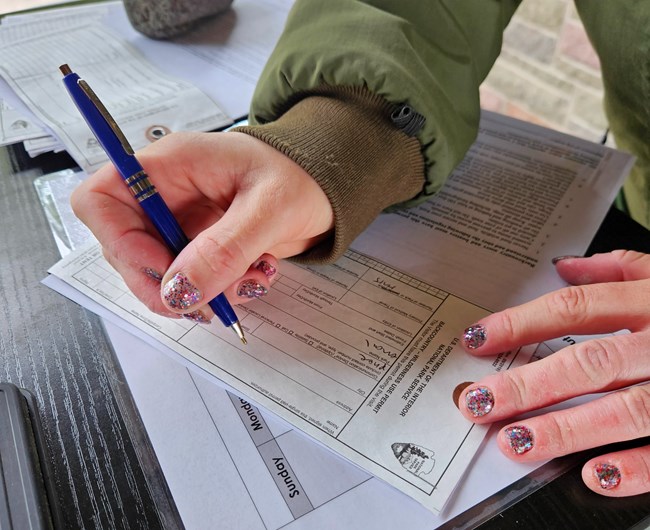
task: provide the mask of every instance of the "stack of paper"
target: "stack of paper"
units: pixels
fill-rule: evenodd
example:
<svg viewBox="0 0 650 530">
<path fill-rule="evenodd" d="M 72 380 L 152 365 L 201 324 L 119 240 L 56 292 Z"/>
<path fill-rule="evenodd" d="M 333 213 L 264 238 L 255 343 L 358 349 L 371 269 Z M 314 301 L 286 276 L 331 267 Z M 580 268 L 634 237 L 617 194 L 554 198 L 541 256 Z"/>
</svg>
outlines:
<svg viewBox="0 0 650 530">
<path fill-rule="evenodd" d="M 67 150 L 83 170 L 93 172 L 107 161 L 107 157 L 95 140 L 63 86 L 59 66 L 66 63 L 93 87 L 136 150 L 170 131 L 206 131 L 218 129 L 247 113 L 255 82 L 280 33 L 291 2 L 287 0 L 238 0 L 230 11 L 208 22 L 197 31 L 173 42 L 151 40 L 137 33 L 130 25 L 121 2 L 111 2 L 4 17 L 0 26 L 0 113 L 0 145 L 23 142 L 28 153 L 34 156 L 49 151 Z"/>
</svg>

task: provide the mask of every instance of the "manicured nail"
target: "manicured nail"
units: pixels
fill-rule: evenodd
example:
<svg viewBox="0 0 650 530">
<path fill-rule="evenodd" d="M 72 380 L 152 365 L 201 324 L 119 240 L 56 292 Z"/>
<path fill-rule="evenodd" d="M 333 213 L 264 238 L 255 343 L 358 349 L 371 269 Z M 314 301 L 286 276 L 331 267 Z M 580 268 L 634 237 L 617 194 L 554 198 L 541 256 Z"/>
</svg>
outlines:
<svg viewBox="0 0 650 530">
<path fill-rule="evenodd" d="M 152 279 L 158 282 L 162 282 L 163 275 L 161 274 L 157 271 L 153 269 L 148 267 L 145 267 L 141 269 L 143 273 Z"/>
<path fill-rule="evenodd" d="M 466 347 L 473 350 L 478 348 L 483 345 L 487 338 L 487 330 L 480 324 L 476 324 L 469 327 L 464 331 L 463 338 Z"/>
<path fill-rule="evenodd" d="M 504 432 L 510 446 L 514 453 L 519 454 L 517 455 L 523 454 L 529 451 L 533 448 L 534 444 L 533 434 L 527 427 L 519 425 L 519 426 L 510 427 L 506 428 Z"/>
<path fill-rule="evenodd" d="M 253 298 L 259 298 L 267 294 L 268 290 L 264 286 L 253 280 L 245 280 L 238 286 L 237 294 L 242 297 Z"/>
<path fill-rule="evenodd" d="M 554 265 L 563 260 L 570 259 L 582 258 L 584 256 L 566 255 L 562 255 L 564 256 L 560 256 L 552 258 L 552 264 Z"/>
<path fill-rule="evenodd" d="M 188 279 L 183 273 L 177 273 L 163 286 L 163 296 L 169 306 L 174 309 L 184 310 L 193 306 L 202 299 L 202 294 Z"/>
<path fill-rule="evenodd" d="M 201 310 L 197 310 L 192 312 L 181 315 L 188 320 L 201 324 L 210 324 L 210 321 Z"/>
<path fill-rule="evenodd" d="M 602 488 L 608 490 L 616 488 L 620 484 L 621 478 L 620 470 L 616 466 L 605 463 L 599 463 L 594 466 L 594 471 L 601 487 Z"/>
<path fill-rule="evenodd" d="M 479 387 L 468 392 L 465 399 L 467 408 L 474 417 L 480 417 L 486 415 L 493 409 L 494 403 L 494 398 L 492 393 L 487 387 Z"/>
<path fill-rule="evenodd" d="M 264 273 L 267 278 L 272 277 L 277 271 L 276 267 L 264 260 L 260 260 L 255 266 L 256 269 Z"/>
</svg>

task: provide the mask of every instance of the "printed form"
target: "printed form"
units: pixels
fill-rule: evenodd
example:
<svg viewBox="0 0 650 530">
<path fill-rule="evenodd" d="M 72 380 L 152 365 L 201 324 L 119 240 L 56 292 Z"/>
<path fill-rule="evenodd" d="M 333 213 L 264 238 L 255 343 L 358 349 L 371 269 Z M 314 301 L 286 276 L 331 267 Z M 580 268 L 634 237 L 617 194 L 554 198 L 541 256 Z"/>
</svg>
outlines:
<svg viewBox="0 0 650 530">
<path fill-rule="evenodd" d="M 90 84 L 122 129 L 135 150 L 142 148 L 161 136 L 173 131 L 209 131 L 221 128 L 247 113 L 256 81 L 279 35 L 292 2 L 288 0 L 238 0 L 230 10 L 204 24 L 196 31 L 175 40 L 163 41 L 146 38 L 132 28 L 121 2 L 106 2 L 7 17 L 0 26 L 0 74 L 21 104 L 14 108 L 23 114 L 32 115 L 58 137 L 83 170 L 92 173 L 108 161 L 63 86 L 59 65 L 67 64 Z M 35 153 L 52 148 L 52 140 L 29 141 L 28 148 Z"/>
<path fill-rule="evenodd" d="M 232 122 L 213 100 L 188 82 L 167 75 L 153 66 L 133 49 L 125 44 L 110 29 L 83 19 L 80 23 L 69 27 L 54 25 L 34 36 L 29 32 L 0 46 L 0 72 L 9 85 L 51 129 L 64 144 L 71 155 L 86 171 L 96 170 L 107 161 L 106 155 L 64 89 L 58 66 L 69 63 L 91 86 L 105 104 L 136 149 L 147 145 L 159 135 L 174 130 L 210 130 Z M 0 35 L 22 29 L 22 25 L 12 25 L 1 29 Z"/>
<path fill-rule="evenodd" d="M 460 332 L 487 312 L 561 286 L 548 262 L 555 255 L 584 252 L 632 161 L 626 154 L 555 133 L 540 139 L 543 130 L 486 113 L 476 145 L 439 195 L 416 209 L 380 217 L 337 263 L 323 267 L 305 267 L 285 262 L 269 296 L 237 309 L 250 343 L 244 347 L 216 322 L 206 328 L 184 321 L 171 321 L 149 313 L 126 289 L 117 275 L 104 261 L 98 248 L 92 246 L 61 261 L 51 272 L 189 360 L 358 465 L 411 496 L 435 512 L 441 511 L 483 438 L 486 430 L 461 418 L 451 398 L 457 385 L 528 360 L 515 351 L 493 359 L 475 358 L 464 353 L 457 344 Z M 486 167 L 505 172 L 514 165 L 522 175 L 519 195 L 491 192 Z M 527 231 L 519 230 L 507 241 L 506 228 L 532 222 L 537 223 Z M 537 185 L 536 204 L 527 204 L 525 194 Z M 444 207 L 446 215 L 431 215 Z M 487 221 L 493 224 L 489 231 L 482 228 Z M 466 216 L 476 217 L 469 227 Z"/>
<path fill-rule="evenodd" d="M 310 269 L 285 262 L 271 292 L 264 299 L 236 308 L 249 343 L 244 347 L 232 333 L 216 322 L 207 327 L 154 315 L 130 294 L 115 271 L 105 262 L 97 245 L 92 247 L 51 271 L 199 366 L 357 464 L 436 511 L 441 510 L 484 437 L 488 427 L 474 425 L 459 414 L 452 398 L 456 386 L 510 366 L 518 352 L 504 354 L 500 360 L 467 356 L 458 345 L 458 332 L 486 314 L 484 309 L 352 250 L 334 265 Z"/>
<path fill-rule="evenodd" d="M 290 529 L 353 528 L 393 529 L 402 526 L 418 530 L 432 530 L 528 474 L 545 462 L 523 464 L 513 462 L 500 452 L 496 442 L 497 428 L 492 428 L 443 512 L 436 515 L 400 492 L 314 441 L 267 411 L 259 408 L 173 351 L 148 336 L 140 337 L 137 329 L 54 276 L 49 276 L 44 283 L 101 316 L 171 492 L 186 528 L 211 528 L 216 520 L 225 528 L 235 527 L 264 530 Z M 581 338 L 565 337 L 539 345 L 531 359 L 543 357 Z M 511 496 L 492 502 L 485 514 L 486 518 Z"/>
</svg>

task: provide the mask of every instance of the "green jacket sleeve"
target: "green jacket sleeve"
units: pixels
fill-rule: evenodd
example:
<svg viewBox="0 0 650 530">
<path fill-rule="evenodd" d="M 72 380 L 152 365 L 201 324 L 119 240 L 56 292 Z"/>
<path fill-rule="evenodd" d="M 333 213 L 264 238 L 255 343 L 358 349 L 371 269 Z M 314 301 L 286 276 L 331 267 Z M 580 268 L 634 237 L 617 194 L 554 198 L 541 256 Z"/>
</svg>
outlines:
<svg viewBox="0 0 650 530">
<path fill-rule="evenodd" d="M 617 147 L 635 155 L 637 160 L 623 188 L 627 213 L 638 222 L 650 229 L 650 1 L 623 0 L 594 3 L 588 0 L 576 0 L 576 7 L 600 60 L 604 89 L 604 106 L 610 129 L 615 138 Z"/>
<path fill-rule="evenodd" d="M 253 100 L 250 117 L 251 123 L 261 124 L 275 120 L 309 91 L 323 85 L 363 87 L 395 104 L 407 104 L 427 119 L 417 136 L 425 161 L 426 183 L 416 200 L 421 200 L 435 193 L 462 158 L 476 136 L 480 111 L 478 89 L 500 52 L 503 31 L 519 3 L 519 0 L 297 0 L 288 18 L 285 29 L 260 78 Z"/>
<path fill-rule="evenodd" d="M 334 261 L 346 250 L 353 239 L 385 209 L 395 204 L 409 200 L 423 189 L 424 164 L 418 141 L 395 126 L 391 119 L 393 108 L 384 98 L 359 87 L 337 86 L 325 87 L 310 92 L 308 97 L 299 100 L 278 118 L 265 124 L 234 129 L 258 138 L 287 156 L 303 168 L 319 185 L 329 200 L 334 216 L 334 230 L 321 243 L 293 260 L 314 263 Z"/>
</svg>

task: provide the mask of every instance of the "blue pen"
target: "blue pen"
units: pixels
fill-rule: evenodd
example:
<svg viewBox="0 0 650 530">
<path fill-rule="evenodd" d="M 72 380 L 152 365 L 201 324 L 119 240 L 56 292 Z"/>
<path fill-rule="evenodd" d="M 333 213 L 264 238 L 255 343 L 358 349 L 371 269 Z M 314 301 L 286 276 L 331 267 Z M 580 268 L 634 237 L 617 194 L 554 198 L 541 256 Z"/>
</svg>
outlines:
<svg viewBox="0 0 650 530">
<path fill-rule="evenodd" d="M 135 156 L 132 148 L 115 121 L 87 83 L 69 68 L 68 64 L 60 66 L 60 70 L 64 76 L 63 81 L 69 93 L 86 122 L 124 180 L 134 197 L 152 222 L 170 250 L 176 255 L 188 244 L 189 240 L 160 195 L 149 179 Z M 235 313 L 224 294 L 222 293 L 208 303 L 210 307 L 225 326 L 232 328 L 243 343 L 247 344 L 242 328 Z"/>
</svg>

